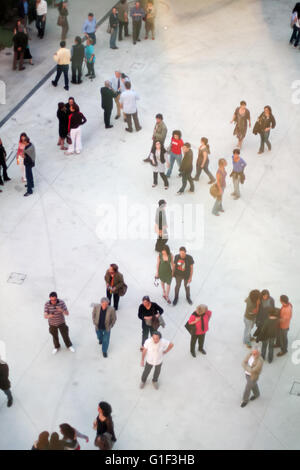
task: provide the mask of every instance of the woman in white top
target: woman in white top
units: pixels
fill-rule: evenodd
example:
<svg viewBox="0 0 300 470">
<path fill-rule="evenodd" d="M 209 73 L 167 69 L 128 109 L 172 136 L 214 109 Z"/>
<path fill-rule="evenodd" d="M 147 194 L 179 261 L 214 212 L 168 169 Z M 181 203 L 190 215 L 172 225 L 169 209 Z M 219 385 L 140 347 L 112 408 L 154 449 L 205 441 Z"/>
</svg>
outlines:
<svg viewBox="0 0 300 470">
<path fill-rule="evenodd" d="M 163 146 L 159 141 L 154 143 L 150 156 L 150 162 L 153 167 L 153 183 L 152 188 L 156 187 L 158 183 L 158 173 L 159 173 L 164 183 L 165 189 L 168 189 L 169 185 L 168 179 L 165 173 L 165 164 L 169 168 L 169 163 L 166 158 L 167 153 Z"/>
</svg>

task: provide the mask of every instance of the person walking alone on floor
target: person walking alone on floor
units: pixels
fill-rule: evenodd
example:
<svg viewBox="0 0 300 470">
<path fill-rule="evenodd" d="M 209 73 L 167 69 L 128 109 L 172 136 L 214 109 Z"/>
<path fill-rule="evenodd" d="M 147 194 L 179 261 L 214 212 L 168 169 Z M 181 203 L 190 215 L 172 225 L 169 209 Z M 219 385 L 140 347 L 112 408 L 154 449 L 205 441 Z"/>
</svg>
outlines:
<svg viewBox="0 0 300 470">
<path fill-rule="evenodd" d="M 179 170 L 179 172 L 182 178 L 182 185 L 177 194 L 181 195 L 182 194 L 183 194 L 187 184 L 188 181 L 190 185 L 189 193 L 190 192 L 194 192 L 194 183 L 191 175 L 193 170 L 193 153 L 191 149 L 191 144 L 186 142 L 182 148 L 183 153 L 183 157 Z"/>
<path fill-rule="evenodd" d="M 154 372 L 152 382 L 155 389 L 158 390 L 158 379 L 160 375 L 163 359 L 163 355 L 168 353 L 174 346 L 173 343 L 165 339 L 163 339 L 161 333 L 157 331 L 154 331 L 151 337 L 145 341 L 144 347 L 142 351 L 142 356 L 141 365 L 144 369 L 141 379 L 140 388 L 143 389 L 150 373 L 152 368 L 154 367 Z"/>
<path fill-rule="evenodd" d="M 102 345 L 102 353 L 104 358 L 109 357 L 107 355 L 110 339 L 111 330 L 115 324 L 117 319 L 115 309 L 109 305 L 110 303 L 109 299 L 104 296 L 101 300 L 100 304 L 96 304 L 93 309 L 92 316 L 93 322 L 96 330 L 96 334 L 100 345 Z"/>
<path fill-rule="evenodd" d="M 184 281 L 184 285 L 186 293 L 186 298 L 187 302 L 191 305 L 192 301 L 190 297 L 190 285 L 192 281 L 193 273 L 194 261 L 192 256 L 187 254 L 186 248 L 182 246 L 179 250 L 179 254 L 176 255 L 174 260 L 173 277 L 175 277 L 176 282 L 175 291 L 175 296 L 173 302 L 174 307 L 178 301 L 179 293 L 182 281 Z"/>
<path fill-rule="evenodd" d="M 211 184 L 215 182 L 215 178 L 209 170 L 208 165 L 209 167 L 209 160 L 208 156 L 210 153 L 210 147 L 208 143 L 208 139 L 206 137 L 202 137 L 201 140 L 200 146 L 198 152 L 198 157 L 196 165 L 196 174 L 194 178 L 193 177 L 194 181 L 199 181 L 199 178 L 201 174 L 202 170 L 206 173 L 209 178 L 209 180 L 208 184 Z"/>
<path fill-rule="evenodd" d="M 32 170 L 35 165 L 36 155 L 35 149 L 34 145 L 30 142 L 30 140 L 28 136 L 26 136 L 25 141 L 26 144 L 24 150 L 24 162 L 25 170 L 27 185 L 27 190 L 25 194 L 23 195 L 26 197 L 32 194 L 33 194 L 34 182 Z"/>
<path fill-rule="evenodd" d="M 75 39 L 75 43 L 72 47 L 71 51 L 72 71 L 72 78 L 71 83 L 76 84 L 81 84 L 82 82 L 82 68 L 83 62 L 85 55 L 85 49 L 79 36 L 78 35 Z"/>
<path fill-rule="evenodd" d="M 246 102 L 241 100 L 239 108 L 238 106 L 235 111 L 232 119 L 230 123 L 236 122 L 235 123 L 235 128 L 233 134 L 234 135 L 236 136 L 238 140 L 237 147 L 240 148 L 242 147 L 242 144 L 247 132 L 247 127 L 249 122 L 249 128 L 251 127 L 251 123 L 250 114 L 249 110 L 246 107 Z"/>
<path fill-rule="evenodd" d="M 227 163 L 225 159 L 221 158 L 218 162 L 218 169 L 216 175 L 216 183 L 217 191 L 216 200 L 212 210 L 212 214 L 216 216 L 217 216 L 221 215 L 219 213 L 224 211 L 222 203 L 223 196 L 226 185 L 226 177 L 227 173 L 225 169 L 227 165 Z"/>
<path fill-rule="evenodd" d="M 7 398 L 7 407 L 11 407 L 13 403 L 13 397 L 11 391 L 11 384 L 9 378 L 9 367 L 7 363 L 2 360 L 0 355 L 0 389 L 3 391 Z"/>
<path fill-rule="evenodd" d="M 164 245 L 164 246 L 159 254 L 157 260 L 156 275 L 155 278 L 160 279 L 163 292 L 163 298 L 168 302 L 166 303 L 171 304 L 171 301 L 169 297 L 170 290 L 172 279 L 172 275 L 174 268 L 174 260 L 173 256 L 170 251 L 169 245 Z"/>
<path fill-rule="evenodd" d="M 120 100 L 120 105 L 124 112 L 126 116 L 127 127 L 125 130 L 131 133 L 133 132 L 132 123 L 132 117 L 134 122 L 135 126 L 137 132 L 142 129 L 139 122 L 136 102 L 140 99 L 138 94 L 135 91 L 131 90 L 131 83 L 127 81 L 125 83 L 125 91 L 121 93 Z"/>
<path fill-rule="evenodd" d="M 172 134 L 171 143 L 169 147 L 168 147 L 170 166 L 166 174 L 167 177 L 170 178 L 173 168 L 175 161 L 176 161 L 179 170 L 182 160 L 182 148 L 184 145 L 184 143 L 181 137 L 181 135 L 182 135 L 180 130 L 174 130 Z"/>
<path fill-rule="evenodd" d="M 253 134 L 259 133 L 260 137 L 260 146 L 258 154 L 264 153 L 265 143 L 267 146 L 270 152 L 272 148 L 269 138 L 271 130 L 276 127 L 276 121 L 272 113 L 271 106 L 265 106 L 263 111 L 258 118 L 253 130 Z"/>
<path fill-rule="evenodd" d="M 52 291 L 49 295 L 49 301 L 45 303 L 44 314 L 44 318 L 48 320 L 49 326 L 49 331 L 53 338 L 54 348 L 52 352 L 53 356 L 57 353 L 60 348 L 59 337 L 58 333 L 59 331 L 67 348 L 74 354 L 75 350 L 69 337 L 69 329 L 65 322 L 65 316 L 70 316 L 66 306 L 65 302 L 57 298 L 57 293 Z"/>
<path fill-rule="evenodd" d="M 245 371 L 246 382 L 246 386 L 244 391 L 243 398 L 241 403 L 241 407 L 244 408 L 248 404 L 249 396 L 251 401 L 257 399 L 260 395 L 260 393 L 257 382 L 261 373 L 263 365 L 263 361 L 261 357 L 260 358 L 260 353 L 258 349 L 253 349 L 251 353 L 247 355 L 242 364 Z M 250 397 L 251 390 L 253 395 Z"/>
<path fill-rule="evenodd" d="M 118 311 L 119 302 L 119 298 L 125 294 L 126 289 L 126 285 L 124 281 L 123 275 L 119 271 L 118 264 L 112 263 L 107 271 L 104 278 L 106 283 L 106 294 L 111 304 L 111 298 L 113 297 L 114 310 Z"/>
<path fill-rule="evenodd" d="M 190 351 L 192 356 L 196 358 L 195 347 L 198 340 L 198 349 L 202 354 L 206 355 L 206 351 L 204 350 L 204 346 L 205 336 L 209 328 L 209 323 L 212 313 L 206 305 L 202 304 L 197 307 L 195 312 L 191 315 L 188 321 L 189 325 L 195 325 L 195 334 L 191 334 Z"/>
<path fill-rule="evenodd" d="M 71 60 L 71 54 L 70 50 L 66 48 L 66 42 L 61 40 L 60 45 L 60 49 L 55 53 L 53 57 L 55 62 L 57 63 L 57 71 L 55 79 L 52 82 L 52 84 L 55 88 L 57 85 L 59 80 L 62 73 L 64 74 L 64 80 L 65 84 L 64 88 L 67 92 L 69 89 L 69 79 L 68 77 L 69 67 Z"/>
<path fill-rule="evenodd" d="M 166 159 L 167 154 L 162 144 L 158 141 L 153 144 L 152 151 L 150 155 L 151 164 L 153 168 L 153 181 L 152 188 L 156 187 L 158 183 L 158 174 L 159 174 L 164 183 L 165 190 L 167 190 L 169 186 L 168 179 L 165 174 L 165 165 L 170 166 Z"/>
<path fill-rule="evenodd" d="M 66 155 L 70 155 L 75 153 L 80 155 L 82 149 L 81 126 L 87 122 L 86 117 L 81 113 L 78 105 L 74 104 L 70 109 L 71 113 L 69 116 L 68 131 L 71 139 L 71 143 L 68 149 L 65 153 Z"/>
<path fill-rule="evenodd" d="M 230 175 L 232 178 L 233 182 L 234 190 L 231 194 L 235 200 L 240 198 L 240 191 L 239 187 L 240 183 L 244 184 L 245 179 L 244 170 L 247 165 L 245 161 L 240 157 L 240 149 L 234 149 L 233 152 L 232 160 L 233 168 L 232 172 Z"/>
</svg>

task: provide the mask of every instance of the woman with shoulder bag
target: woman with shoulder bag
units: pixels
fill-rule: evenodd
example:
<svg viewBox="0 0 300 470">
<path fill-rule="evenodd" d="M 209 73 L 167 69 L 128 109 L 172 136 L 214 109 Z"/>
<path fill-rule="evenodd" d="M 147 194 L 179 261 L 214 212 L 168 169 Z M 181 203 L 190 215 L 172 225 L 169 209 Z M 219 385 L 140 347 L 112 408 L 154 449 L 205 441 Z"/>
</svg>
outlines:
<svg viewBox="0 0 300 470">
<path fill-rule="evenodd" d="M 119 301 L 120 295 L 124 295 L 123 293 L 126 288 L 124 290 L 125 285 L 123 276 L 118 270 L 118 266 L 115 264 L 111 264 L 105 275 L 106 289 L 106 294 L 110 302 L 113 295 L 114 309 L 118 310 Z"/>
<path fill-rule="evenodd" d="M 263 113 L 261 113 L 258 119 L 259 124 L 259 128 L 258 132 L 260 135 L 260 147 L 258 153 L 258 154 L 262 154 L 264 151 L 265 143 L 267 146 L 269 151 L 271 151 L 271 144 L 269 140 L 270 133 L 271 129 L 275 129 L 276 123 L 274 116 L 273 116 L 271 107 L 269 105 L 265 105 Z"/>
<path fill-rule="evenodd" d="M 216 183 L 209 189 L 211 189 L 211 193 L 216 199 L 215 203 L 213 207 L 212 212 L 215 216 L 220 216 L 219 212 L 224 212 L 223 206 L 222 205 L 222 201 L 223 195 L 226 185 L 226 177 L 227 173 L 225 169 L 227 165 L 226 159 L 222 158 L 220 158 L 218 164 L 218 170 L 216 174 Z"/>
<path fill-rule="evenodd" d="M 205 335 L 209 328 L 209 323 L 212 313 L 213 312 L 209 311 L 207 305 L 202 304 L 197 307 L 195 312 L 190 316 L 188 323 L 190 325 L 195 325 L 195 334 L 191 333 L 190 351 L 192 356 L 196 358 L 195 347 L 196 343 L 198 339 L 198 348 L 201 353 L 205 355 L 206 351 L 203 349 L 204 345 Z"/>
</svg>

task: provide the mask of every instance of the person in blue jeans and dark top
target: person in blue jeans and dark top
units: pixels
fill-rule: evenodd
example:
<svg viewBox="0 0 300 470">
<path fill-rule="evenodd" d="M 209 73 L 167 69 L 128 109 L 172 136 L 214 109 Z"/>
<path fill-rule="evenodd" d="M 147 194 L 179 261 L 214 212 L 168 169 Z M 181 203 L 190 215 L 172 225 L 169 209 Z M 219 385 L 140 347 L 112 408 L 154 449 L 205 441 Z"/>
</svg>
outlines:
<svg viewBox="0 0 300 470">
<path fill-rule="evenodd" d="M 110 48 L 113 49 L 118 49 L 117 45 L 116 47 L 116 42 L 118 30 L 119 21 L 118 17 L 118 13 L 116 8 L 113 8 L 109 19 L 110 29 L 111 27 L 110 44 Z"/>
<path fill-rule="evenodd" d="M 109 305 L 109 299 L 104 296 L 101 300 L 100 304 L 96 304 L 93 309 L 92 316 L 96 331 L 97 337 L 102 348 L 103 357 L 106 358 L 110 340 L 110 336 L 111 330 L 115 323 L 117 318 L 116 316 L 115 309 Z"/>
<path fill-rule="evenodd" d="M 234 190 L 231 194 L 235 200 L 240 198 L 240 191 L 239 187 L 240 183 L 244 184 L 245 179 L 244 170 L 247 165 L 247 164 L 240 156 L 240 149 L 237 148 L 233 150 L 232 162 L 233 168 L 232 173 L 229 175 L 232 177 L 233 181 Z"/>
</svg>

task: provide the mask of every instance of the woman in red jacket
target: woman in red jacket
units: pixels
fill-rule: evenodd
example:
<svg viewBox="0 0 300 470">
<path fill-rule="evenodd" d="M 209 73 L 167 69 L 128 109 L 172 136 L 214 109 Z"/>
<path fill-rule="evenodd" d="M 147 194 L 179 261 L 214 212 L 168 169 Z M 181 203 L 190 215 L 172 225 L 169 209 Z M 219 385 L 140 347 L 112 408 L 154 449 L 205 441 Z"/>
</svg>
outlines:
<svg viewBox="0 0 300 470">
<path fill-rule="evenodd" d="M 196 357 L 195 348 L 196 343 L 198 339 L 199 350 L 202 354 L 206 354 L 206 351 L 203 349 L 204 345 L 205 335 L 209 328 L 209 321 L 213 312 L 209 311 L 207 306 L 203 304 L 199 305 L 191 316 L 188 322 L 191 325 L 195 325 L 195 334 L 191 335 L 190 351 L 193 357 Z"/>
</svg>

